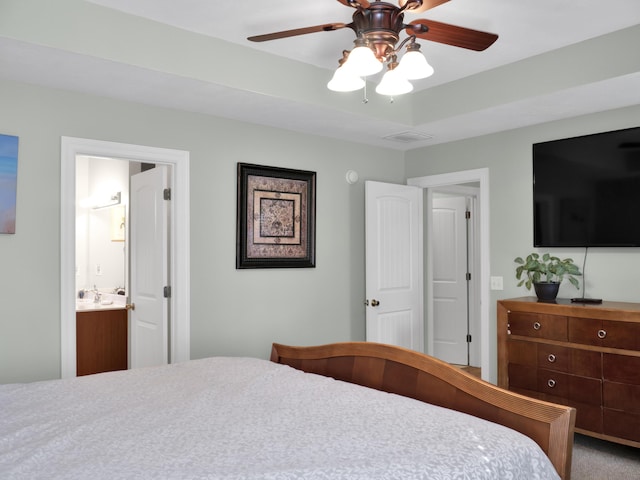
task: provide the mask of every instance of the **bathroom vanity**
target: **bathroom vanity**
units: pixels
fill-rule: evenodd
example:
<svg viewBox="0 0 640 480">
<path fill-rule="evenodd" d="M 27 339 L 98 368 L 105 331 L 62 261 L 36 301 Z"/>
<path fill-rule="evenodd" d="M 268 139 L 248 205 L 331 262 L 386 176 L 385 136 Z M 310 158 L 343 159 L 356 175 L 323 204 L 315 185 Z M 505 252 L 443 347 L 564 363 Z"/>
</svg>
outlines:
<svg viewBox="0 0 640 480">
<path fill-rule="evenodd" d="M 123 303 L 116 302 L 108 304 L 86 302 L 77 305 L 76 312 L 76 367 L 78 376 L 118 370 L 126 370 L 128 366 L 128 313 Z"/>
</svg>

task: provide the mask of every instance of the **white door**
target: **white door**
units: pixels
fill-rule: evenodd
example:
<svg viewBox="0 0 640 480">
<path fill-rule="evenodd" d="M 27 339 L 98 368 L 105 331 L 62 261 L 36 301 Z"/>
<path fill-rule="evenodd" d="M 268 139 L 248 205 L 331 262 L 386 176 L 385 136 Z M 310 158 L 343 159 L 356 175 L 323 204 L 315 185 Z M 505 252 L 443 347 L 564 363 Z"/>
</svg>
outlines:
<svg viewBox="0 0 640 480">
<path fill-rule="evenodd" d="M 367 181 L 365 185 L 366 233 L 366 341 L 399 345 L 413 350 L 424 351 L 423 284 L 423 229 L 422 225 L 423 193 L 421 188 L 409 186 Z"/>
<path fill-rule="evenodd" d="M 167 166 L 157 165 L 156 168 L 131 176 L 130 207 L 131 294 L 130 301 L 135 307 L 130 312 L 131 325 L 130 362 L 131 368 L 168 364 L 168 299 L 164 295 L 164 289 L 168 284 L 168 209 L 167 202 L 164 198 L 164 190 L 167 186 Z"/>
<path fill-rule="evenodd" d="M 464 196 L 449 197 L 451 196 L 440 197 L 434 196 L 432 203 L 432 214 L 433 230 L 431 243 L 433 250 L 433 298 L 434 332 L 433 336 L 434 356 L 446 362 L 463 365 L 469 364 L 469 355 L 467 337 L 469 332 L 468 311 L 468 282 L 467 237 L 466 200 Z"/>
</svg>

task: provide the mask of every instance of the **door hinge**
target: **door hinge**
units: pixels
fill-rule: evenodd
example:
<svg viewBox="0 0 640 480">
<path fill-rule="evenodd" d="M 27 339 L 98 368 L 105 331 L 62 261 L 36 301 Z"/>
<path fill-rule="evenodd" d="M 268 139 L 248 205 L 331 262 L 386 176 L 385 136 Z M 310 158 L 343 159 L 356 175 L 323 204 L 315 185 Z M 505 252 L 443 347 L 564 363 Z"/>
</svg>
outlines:
<svg viewBox="0 0 640 480">
<path fill-rule="evenodd" d="M 467 343 L 471 343 L 472 342 L 472 338 L 471 334 L 467 334 L 466 339 Z"/>
<path fill-rule="evenodd" d="M 465 217 L 466 219 L 470 219 L 471 217 L 471 212 L 467 210 L 465 213 Z"/>
<path fill-rule="evenodd" d="M 466 274 L 466 280 L 469 281 L 471 280 L 471 274 L 472 273 L 468 272 Z"/>
<path fill-rule="evenodd" d="M 163 191 L 163 196 L 164 200 L 171 200 L 171 189 L 169 188 L 165 188 Z"/>
<path fill-rule="evenodd" d="M 166 286 L 165 285 L 163 295 L 164 293 L 164 298 L 171 298 L 171 288 L 170 286 Z"/>
</svg>

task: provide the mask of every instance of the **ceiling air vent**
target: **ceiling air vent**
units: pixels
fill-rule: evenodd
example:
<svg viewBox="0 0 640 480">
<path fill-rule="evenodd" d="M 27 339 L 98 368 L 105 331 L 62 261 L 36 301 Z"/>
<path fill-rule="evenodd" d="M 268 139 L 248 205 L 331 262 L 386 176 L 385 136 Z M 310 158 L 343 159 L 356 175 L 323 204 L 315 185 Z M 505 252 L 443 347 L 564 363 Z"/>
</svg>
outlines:
<svg viewBox="0 0 640 480">
<path fill-rule="evenodd" d="M 387 140 L 390 140 L 403 143 L 409 143 L 413 142 L 429 140 L 433 138 L 433 135 L 410 131 L 405 131 L 407 132 L 402 132 L 385 136 L 383 138 Z"/>
</svg>

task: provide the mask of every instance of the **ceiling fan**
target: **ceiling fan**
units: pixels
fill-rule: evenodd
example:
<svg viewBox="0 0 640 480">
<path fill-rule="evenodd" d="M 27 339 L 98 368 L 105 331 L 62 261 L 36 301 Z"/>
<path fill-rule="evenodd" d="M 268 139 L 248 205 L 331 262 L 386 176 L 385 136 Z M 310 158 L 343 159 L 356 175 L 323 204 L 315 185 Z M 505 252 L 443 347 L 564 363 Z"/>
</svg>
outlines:
<svg viewBox="0 0 640 480">
<path fill-rule="evenodd" d="M 333 90 L 342 91 L 351 91 L 365 86 L 362 78 L 382 70 L 385 62 L 389 70 L 376 90 L 380 93 L 394 95 L 405 93 L 413 88 L 407 80 L 427 77 L 434 71 L 419 50 L 420 46 L 416 42 L 416 38 L 482 52 L 497 40 L 498 35 L 426 19 L 417 19 L 408 24 L 404 23 L 404 11 L 422 12 L 448 2 L 450 0 L 399 0 L 399 7 L 383 1 L 353 0 L 337 0 L 342 4 L 355 9 L 351 23 L 330 23 L 248 37 L 248 41 L 261 42 L 325 31 L 332 31 L 344 28 L 351 28 L 356 33 L 355 46 L 352 51 L 344 50 L 340 65 L 328 87 Z M 399 64 L 397 61 L 397 55 L 408 41 L 407 52 Z M 395 79 L 391 88 L 382 87 L 388 74 Z M 399 44 L 400 33 L 404 30 L 408 37 Z M 417 67 L 410 67 L 411 62 L 416 62 Z"/>
</svg>

